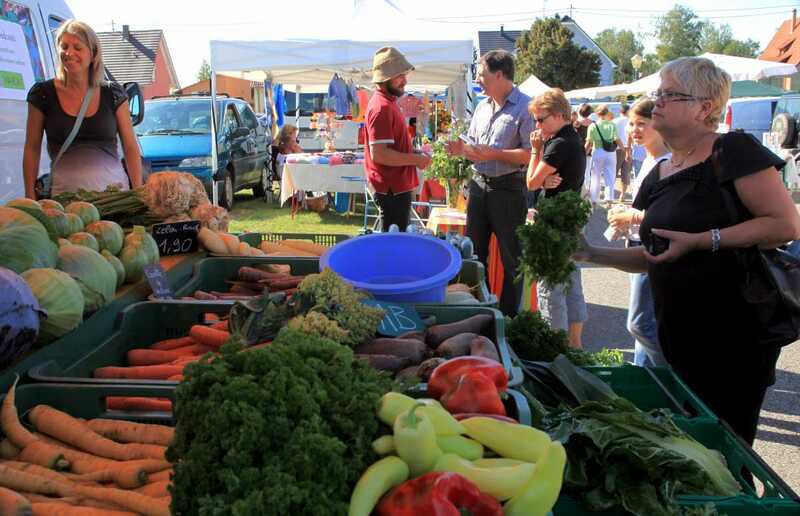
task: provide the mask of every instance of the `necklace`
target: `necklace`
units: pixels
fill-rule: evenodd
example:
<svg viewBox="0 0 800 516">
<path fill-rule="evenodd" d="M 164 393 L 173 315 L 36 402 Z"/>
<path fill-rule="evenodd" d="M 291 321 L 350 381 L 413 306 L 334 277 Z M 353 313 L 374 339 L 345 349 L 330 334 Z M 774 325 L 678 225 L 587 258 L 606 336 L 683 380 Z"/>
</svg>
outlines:
<svg viewBox="0 0 800 516">
<path fill-rule="evenodd" d="M 693 148 L 691 148 L 681 161 L 676 163 L 674 159 L 674 152 L 670 160 L 670 162 L 674 170 L 676 170 L 683 166 L 684 164 L 689 158 L 704 139 L 706 138 L 707 134 L 699 139 Z"/>
</svg>

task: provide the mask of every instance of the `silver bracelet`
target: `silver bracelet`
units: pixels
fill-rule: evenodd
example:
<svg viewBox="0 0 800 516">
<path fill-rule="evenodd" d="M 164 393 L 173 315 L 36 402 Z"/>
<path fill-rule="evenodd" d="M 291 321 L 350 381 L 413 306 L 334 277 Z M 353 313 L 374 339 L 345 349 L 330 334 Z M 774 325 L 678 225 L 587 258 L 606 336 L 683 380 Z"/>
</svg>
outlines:
<svg viewBox="0 0 800 516">
<path fill-rule="evenodd" d="M 720 248 L 720 241 L 721 239 L 720 234 L 720 230 L 715 228 L 716 229 L 711 229 L 711 239 L 712 237 L 711 246 L 711 252 L 717 252 Z"/>
</svg>

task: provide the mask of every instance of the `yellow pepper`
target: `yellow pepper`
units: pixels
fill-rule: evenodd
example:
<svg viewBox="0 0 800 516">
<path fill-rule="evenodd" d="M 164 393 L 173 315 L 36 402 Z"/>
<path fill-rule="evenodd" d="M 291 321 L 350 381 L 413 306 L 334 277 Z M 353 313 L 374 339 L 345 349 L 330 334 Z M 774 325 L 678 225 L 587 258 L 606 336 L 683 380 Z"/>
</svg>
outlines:
<svg viewBox="0 0 800 516">
<path fill-rule="evenodd" d="M 522 492 L 510 499 L 504 506 L 505 516 L 544 516 L 550 511 L 557 501 L 561 490 L 566 462 L 566 453 L 560 442 L 552 442 L 549 446 L 545 456 L 540 459 L 532 476 Z"/>
<path fill-rule="evenodd" d="M 352 493 L 349 507 L 348 516 L 369 516 L 382 496 L 392 488 L 406 481 L 409 476 L 409 468 L 400 458 L 390 456 L 382 459 L 373 464 L 366 470 L 357 483 Z"/>
<path fill-rule="evenodd" d="M 421 402 L 397 417 L 394 424 L 394 445 L 398 456 L 408 464 L 410 472 L 412 478 L 431 471 L 442 453 L 436 441 L 436 434 L 430 417 L 418 410 L 425 407 Z"/>
<path fill-rule="evenodd" d="M 536 465 L 529 463 L 524 463 L 514 466 L 486 468 L 479 467 L 469 461 L 454 454 L 443 454 L 436 464 L 433 470 L 456 473 L 466 478 L 472 482 L 482 491 L 501 501 L 511 498 L 522 492 L 535 472 Z"/>
<path fill-rule="evenodd" d="M 465 419 L 459 422 L 466 428 L 467 435 L 503 457 L 520 460 L 526 462 L 537 462 L 547 450 L 551 441 L 549 436 L 544 432 L 529 426 L 502 421 L 491 418 L 479 416 Z"/>
<path fill-rule="evenodd" d="M 423 404 L 418 413 L 424 413 L 431 419 L 437 435 L 459 435 L 465 433 L 465 428 L 446 410 L 436 400 L 428 399 L 417 399 L 395 392 L 389 392 L 382 397 L 380 401 L 377 414 L 380 420 L 389 426 L 393 426 L 397 417 L 415 405 Z"/>
</svg>

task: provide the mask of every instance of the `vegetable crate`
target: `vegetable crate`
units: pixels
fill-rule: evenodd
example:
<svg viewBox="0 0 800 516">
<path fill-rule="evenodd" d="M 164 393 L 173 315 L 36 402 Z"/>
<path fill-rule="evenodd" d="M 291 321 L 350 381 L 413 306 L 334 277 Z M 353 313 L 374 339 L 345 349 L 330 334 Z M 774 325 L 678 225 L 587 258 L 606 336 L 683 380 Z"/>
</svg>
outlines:
<svg viewBox="0 0 800 516">
<path fill-rule="evenodd" d="M 195 265 L 194 274 L 191 280 L 174 289 L 176 298 L 192 296 L 196 290 L 211 291 L 227 291 L 229 286 L 225 281 L 235 278 L 240 267 L 264 264 L 289 264 L 293 275 L 304 275 L 319 272 L 319 259 L 314 257 L 214 257 L 201 260 Z M 465 306 L 497 306 L 498 302 L 497 297 L 489 292 L 486 281 L 486 276 L 483 264 L 477 261 L 464 260 L 460 271 L 452 281 L 473 286 L 473 293 L 478 301 L 476 305 Z"/>
<path fill-rule="evenodd" d="M 94 369 L 106 366 L 123 365 L 127 364 L 126 353 L 132 349 L 146 347 L 160 340 L 185 336 L 192 325 L 203 323 L 204 313 L 228 314 L 231 307 L 231 303 L 185 303 L 169 302 L 146 302 L 134 304 L 123 311 L 115 332 L 105 339 L 96 343 L 92 349 L 62 355 L 33 367 L 28 373 L 33 380 L 47 382 L 84 383 L 103 385 L 122 384 L 142 384 L 174 386 L 178 382 L 163 380 L 101 379 L 93 377 Z"/>
<path fill-rule="evenodd" d="M 713 413 L 670 368 L 646 368 L 630 365 L 625 365 L 614 367 L 585 367 L 607 383 L 620 396 L 629 400 L 641 410 L 648 411 L 655 409 L 669 409 L 676 415 L 692 418 L 705 416 L 715 418 Z"/>
<path fill-rule="evenodd" d="M 723 498 L 718 497 L 681 495 L 676 498 L 682 508 L 698 508 L 708 504 L 713 504 L 720 515 L 735 516 L 782 515 L 800 514 L 800 499 L 784 481 L 743 441 L 725 424 L 715 419 L 703 417 L 691 419 L 676 416 L 675 421 L 676 425 L 708 448 L 716 450 L 724 455 L 728 468 L 742 488 L 742 493 L 736 496 Z M 622 516 L 630 513 L 620 508 L 599 512 L 590 512 L 582 508 L 581 503 L 569 495 L 562 494 L 554 509 L 554 514 L 613 516 Z M 745 479 L 748 472 L 764 486 L 763 496 L 759 498 L 753 488 Z"/>
<path fill-rule="evenodd" d="M 167 398 L 174 401 L 175 391 L 174 386 L 97 385 L 87 385 L 48 383 L 34 383 L 16 387 L 15 402 L 21 419 L 30 410 L 38 404 L 45 404 L 69 414 L 74 417 L 87 419 L 99 418 L 125 420 L 146 423 L 175 424 L 171 412 L 128 412 L 106 409 L 106 398 L 110 396 L 156 398 Z"/>
</svg>

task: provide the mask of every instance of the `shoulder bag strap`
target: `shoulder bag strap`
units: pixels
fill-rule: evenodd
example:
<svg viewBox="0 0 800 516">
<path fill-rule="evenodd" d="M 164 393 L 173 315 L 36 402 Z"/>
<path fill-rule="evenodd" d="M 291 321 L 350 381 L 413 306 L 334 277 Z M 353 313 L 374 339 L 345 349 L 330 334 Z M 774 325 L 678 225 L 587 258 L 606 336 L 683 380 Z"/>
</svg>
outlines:
<svg viewBox="0 0 800 516">
<path fill-rule="evenodd" d="M 77 135 L 81 126 L 90 102 L 96 89 L 95 87 L 90 87 L 84 97 L 77 117 L 71 131 L 64 142 L 55 158 L 51 163 L 51 185 L 52 183 L 52 175 L 57 163 L 68 149 L 71 144 Z"/>
<path fill-rule="evenodd" d="M 595 122 L 593 122 L 593 124 L 596 128 L 598 134 L 603 146 L 607 145 L 607 143 L 604 137 L 603 136 L 598 124 Z"/>
</svg>

